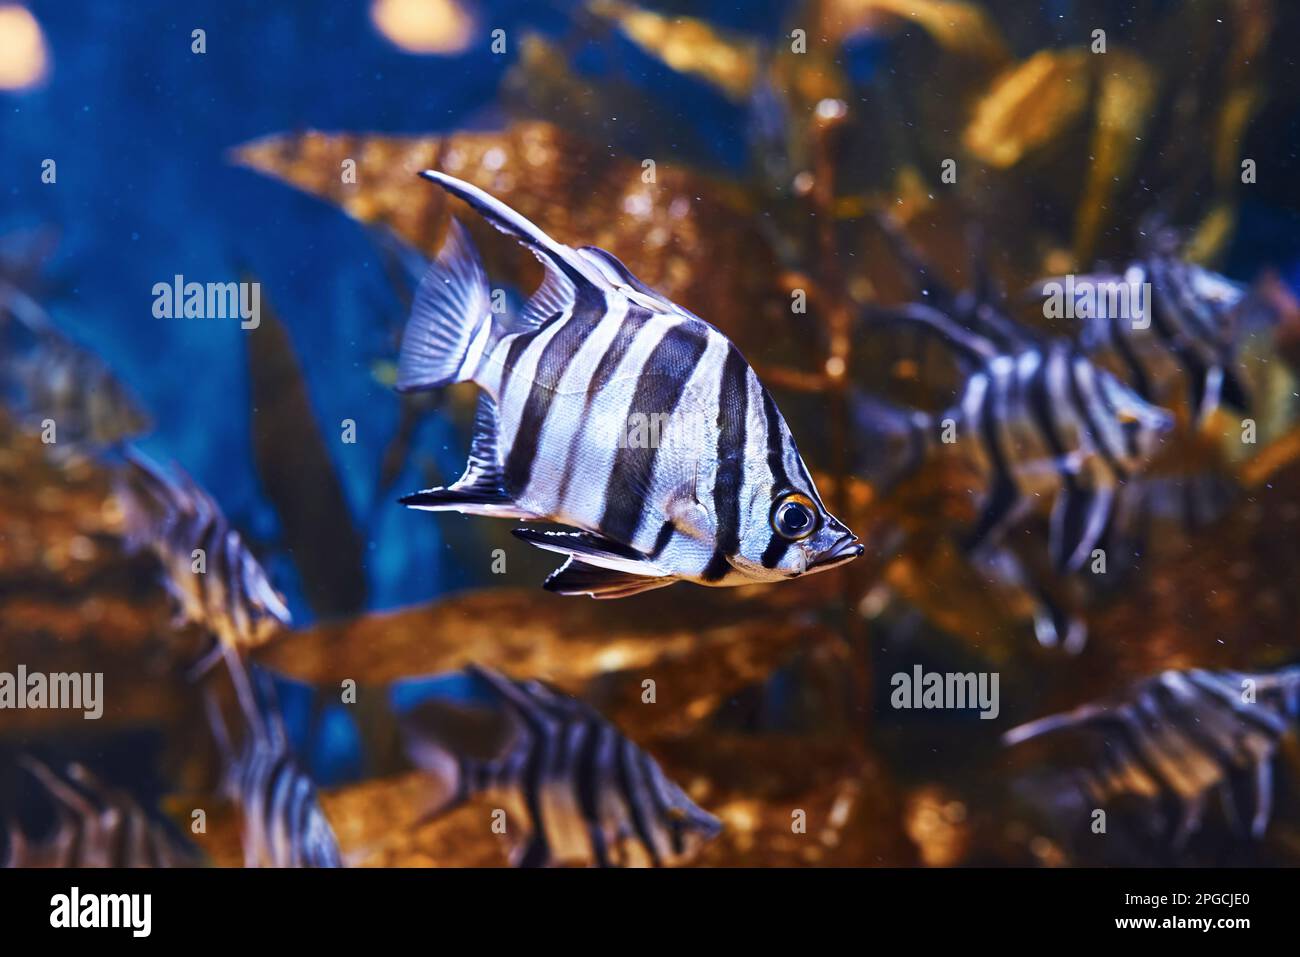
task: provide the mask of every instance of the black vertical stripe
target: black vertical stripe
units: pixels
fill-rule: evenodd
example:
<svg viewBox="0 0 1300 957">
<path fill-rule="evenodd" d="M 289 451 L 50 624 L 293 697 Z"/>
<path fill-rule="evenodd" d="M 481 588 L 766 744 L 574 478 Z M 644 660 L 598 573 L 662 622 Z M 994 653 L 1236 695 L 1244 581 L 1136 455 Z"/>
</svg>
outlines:
<svg viewBox="0 0 1300 957">
<path fill-rule="evenodd" d="M 718 538 L 715 552 L 702 577 L 707 581 L 716 581 L 724 577 L 730 566 L 726 559 L 737 554 L 740 548 L 740 492 L 743 479 L 748 397 L 748 367 L 735 346 L 729 344 L 720 382 L 717 419 L 718 436 L 716 454 L 718 463 L 713 496 L 718 525 Z"/>
<path fill-rule="evenodd" d="M 701 574 L 701 580 L 709 582 L 721 581 L 727 574 L 731 567 L 727 559 L 727 553 L 716 547 L 711 557 Z"/>
<path fill-rule="evenodd" d="M 653 865 L 657 867 L 662 863 L 647 822 L 645 812 L 637 793 L 635 777 L 635 769 L 630 752 L 636 747 L 629 741 L 624 738 L 616 749 L 616 762 L 615 769 L 619 790 L 637 836 L 650 855 Z"/>
<path fill-rule="evenodd" d="M 296 866 L 318 866 L 320 862 L 318 855 L 321 849 L 310 842 L 315 837 L 311 832 L 313 794 L 310 787 L 306 786 L 306 778 L 294 782 L 286 814 L 292 856 Z"/>
<path fill-rule="evenodd" d="M 1218 313 L 1213 304 L 1198 295 L 1194 287 L 1196 268 L 1174 260 L 1170 265 L 1170 280 L 1171 290 L 1181 303 L 1188 321 L 1187 326 L 1190 336 L 1211 351 L 1216 351 L 1221 341 L 1222 329 L 1218 321 Z"/>
<path fill-rule="evenodd" d="M 1119 737 L 1124 738 L 1129 747 L 1122 748 L 1127 752 L 1128 758 L 1124 763 L 1133 766 L 1160 786 L 1162 810 L 1166 820 L 1176 820 L 1179 813 L 1178 799 L 1175 795 L 1179 793 L 1175 783 L 1169 780 L 1159 762 L 1148 757 L 1144 743 L 1151 743 L 1151 737 L 1134 715 L 1131 720 L 1121 720 L 1116 723 L 1116 729 Z M 1152 750 L 1159 751 L 1158 745 L 1148 745 Z"/>
<path fill-rule="evenodd" d="M 274 859 L 276 851 L 274 841 L 275 826 L 277 811 L 277 795 L 291 782 L 293 771 L 290 758 L 285 751 L 276 755 L 267 772 L 265 778 L 258 782 L 263 800 L 261 827 L 263 839 L 266 843 L 268 854 Z"/>
<path fill-rule="evenodd" d="M 774 490 L 783 492 L 791 488 L 784 464 L 784 449 L 781 417 L 773 400 L 767 390 L 760 386 L 761 394 L 767 429 L 768 461 L 769 470 L 772 476 Z"/>
<path fill-rule="evenodd" d="M 539 359 L 519 425 L 505 463 L 504 482 L 507 492 L 516 497 L 521 496 L 527 488 L 545 420 L 561 380 L 573 358 L 605 314 L 606 304 L 604 297 L 594 286 L 587 285 L 580 288 L 572 317 L 561 325 L 545 346 Z"/>
<path fill-rule="evenodd" d="M 603 826 L 600 817 L 599 792 L 599 770 L 597 761 L 601 744 L 607 731 L 599 721 L 594 719 L 586 723 L 583 744 L 574 774 L 574 781 L 580 812 L 589 832 L 594 861 L 598 867 L 609 867 L 608 853 Z"/>
<path fill-rule="evenodd" d="M 609 346 L 601 357 L 593 374 L 587 398 L 589 408 L 591 402 L 607 385 L 624 357 L 630 349 L 638 334 L 651 317 L 651 313 L 643 307 L 629 303 L 627 311 L 618 329 Z"/>
<path fill-rule="evenodd" d="M 1020 463 L 1021 453 L 1017 437 L 1008 420 L 1018 410 L 1013 401 L 1014 383 L 1016 379 L 1017 366 L 1012 358 L 1007 366 L 991 364 L 986 370 L 990 390 L 986 394 L 986 409 L 988 418 L 996 427 L 995 432 L 1001 441 L 1001 447 L 1009 460 L 1015 464 Z M 999 366 L 1010 371 L 999 374 L 997 370 Z"/>
<path fill-rule="evenodd" d="M 1128 338 L 1126 327 L 1121 326 L 1119 318 L 1112 316 L 1105 320 L 1109 323 L 1110 339 L 1114 346 L 1115 352 L 1127 371 L 1133 388 L 1140 396 L 1149 401 L 1153 400 L 1151 374 L 1143 365 Z M 1154 313 L 1154 304 L 1151 309 Z"/>
<path fill-rule="evenodd" d="M 772 477 L 772 485 L 774 501 L 791 488 L 784 464 L 784 450 L 780 416 L 775 404 L 767 390 L 760 386 L 762 401 L 766 424 L 768 453 L 767 459 L 769 471 Z M 766 568 L 776 568 L 792 543 L 774 531 L 761 558 L 762 565 Z"/>
<path fill-rule="evenodd" d="M 1199 695 L 1191 702 L 1187 702 L 1164 683 L 1158 683 L 1149 691 L 1153 709 L 1167 717 L 1170 725 L 1176 728 L 1195 745 L 1203 758 L 1206 754 L 1212 762 L 1222 768 L 1231 768 L 1235 763 L 1235 755 L 1223 747 L 1222 743 L 1207 726 L 1203 719 L 1203 710 L 1214 710 L 1213 703 L 1202 700 Z"/>
<path fill-rule="evenodd" d="M 638 379 L 629 408 L 629 415 L 637 412 L 673 415 L 687 383 L 707 346 L 707 332 L 693 323 L 683 323 L 670 329 L 652 351 Z M 645 496 L 651 487 L 658 448 L 653 444 L 648 448 L 634 448 L 624 445 L 617 450 L 607 485 L 604 510 L 599 526 L 602 533 L 614 541 L 629 543 L 633 540 L 644 514 Z"/>
<path fill-rule="evenodd" d="M 791 541 L 773 531 L 761 558 L 762 565 L 766 568 L 776 568 L 791 546 Z"/>
<path fill-rule="evenodd" d="M 545 821 L 541 796 L 545 782 L 543 774 L 547 747 L 549 742 L 539 724 L 528 718 L 526 718 L 532 732 L 531 740 L 523 770 L 523 780 L 519 783 L 529 818 L 529 824 L 531 841 L 535 843 L 539 842 L 548 849 L 550 844 Z"/>
<path fill-rule="evenodd" d="M 524 353 L 540 334 L 557 322 L 562 321 L 569 313 L 557 311 L 537 326 L 515 334 L 511 340 L 502 367 L 501 378 L 502 392 L 511 378 L 513 373 Z"/>
<path fill-rule="evenodd" d="M 1121 422 L 1119 409 L 1112 400 L 1104 382 L 1099 382 L 1097 389 L 1097 395 L 1108 417 L 1120 425 L 1120 431 L 1123 442 L 1123 453 L 1130 458 L 1137 458 L 1138 452 L 1135 434 L 1129 427 L 1127 423 Z M 1095 375 L 1099 379 L 1110 374 L 1104 370 L 1095 369 Z"/>
<path fill-rule="evenodd" d="M 662 526 L 649 556 L 652 559 L 658 558 L 663 552 L 669 543 L 673 535 L 675 528 L 671 521 L 665 521 Z"/>
<path fill-rule="evenodd" d="M 651 313 L 642 307 L 630 304 L 610 344 L 598 361 L 585 396 L 583 412 L 579 419 L 580 423 L 585 421 L 595 399 L 607 385 L 641 330 L 651 317 Z M 566 464 L 556 500 L 560 504 L 565 501 L 573 476 L 575 452 L 582 439 L 583 430 L 579 427 L 572 437 L 566 458 Z"/>
<path fill-rule="evenodd" d="M 1169 301 L 1172 297 L 1165 283 L 1155 274 L 1158 268 L 1154 262 L 1151 267 L 1153 284 L 1151 326 L 1166 349 L 1181 365 L 1188 382 L 1193 415 L 1198 411 L 1205 392 L 1208 366 L 1194 348 L 1196 343 L 1183 334 L 1182 325 L 1176 314 L 1176 304 Z"/>
<path fill-rule="evenodd" d="M 525 686 L 517 682 L 509 682 L 530 701 L 524 702 L 514 700 L 504 689 L 497 688 L 496 692 L 502 699 L 506 708 L 518 717 L 524 726 L 525 738 L 521 745 L 524 750 L 522 777 L 517 786 L 524 801 L 529 819 L 530 841 L 526 859 L 535 862 L 550 858 L 549 836 L 543 812 L 542 791 L 546 784 L 546 772 L 551 748 L 555 746 L 557 731 L 562 733 L 562 725 L 554 730 L 545 716 L 545 710 Z M 510 757 L 499 763 L 498 772 L 504 774 L 510 763 Z"/>
<path fill-rule="evenodd" d="M 1174 325 L 1176 337 L 1189 346 L 1195 346 L 1204 342 L 1195 323 L 1195 315 L 1189 315 L 1187 298 L 1183 294 L 1184 278 L 1176 267 L 1176 262 L 1157 257 L 1151 261 L 1148 268 L 1152 281 L 1152 301 L 1153 308 L 1158 293 L 1163 307 L 1167 309 L 1166 317 Z"/>
<path fill-rule="evenodd" d="M 1039 431 L 1056 461 L 1058 470 L 1064 475 L 1066 451 L 1062 441 L 1054 414 L 1054 405 L 1048 395 L 1048 374 L 1049 364 L 1055 360 L 1055 353 L 1041 357 L 1027 385 L 1028 406 Z"/>
<path fill-rule="evenodd" d="M 994 394 L 992 379 L 984 373 L 986 385 L 976 412 L 978 419 L 977 439 L 990 463 L 990 478 L 992 491 L 968 543 L 967 548 L 973 548 L 985 539 L 1011 510 L 1020 492 L 998 438 L 997 419 L 997 409 L 993 402 Z"/>
<path fill-rule="evenodd" d="M 682 830 L 679 821 L 675 820 L 659 789 L 659 780 L 662 773 L 647 752 L 641 751 L 639 757 L 640 770 L 650 796 L 655 818 L 662 826 L 669 836 L 672 853 L 679 856 L 685 852 Z"/>
<path fill-rule="evenodd" d="M 1080 356 L 1071 356 L 1067 362 L 1067 377 L 1073 402 L 1092 436 L 1094 446 L 1115 475 L 1122 479 L 1127 478 L 1127 471 L 1116 459 L 1107 441 L 1106 436 L 1100 429 L 1093 403 L 1093 396 L 1084 392 L 1080 367 L 1088 361 Z"/>
</svg>

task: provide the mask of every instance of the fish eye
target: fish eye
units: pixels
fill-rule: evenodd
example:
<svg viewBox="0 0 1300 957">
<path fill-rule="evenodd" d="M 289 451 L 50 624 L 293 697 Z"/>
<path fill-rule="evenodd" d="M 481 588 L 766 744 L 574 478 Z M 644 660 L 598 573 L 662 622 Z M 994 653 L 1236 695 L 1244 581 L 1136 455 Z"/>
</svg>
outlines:
<svg viewBox="0 0 1300 957">
<path fill-rule="evenodd" d="M 773 529 L 784 538 L 797 541 L 806 538 L 816 530 L 816 512 L 812 502 L 804 494 L 792 493 L 779 500 L 772 513 L 771 522 Z"/>
</svg>

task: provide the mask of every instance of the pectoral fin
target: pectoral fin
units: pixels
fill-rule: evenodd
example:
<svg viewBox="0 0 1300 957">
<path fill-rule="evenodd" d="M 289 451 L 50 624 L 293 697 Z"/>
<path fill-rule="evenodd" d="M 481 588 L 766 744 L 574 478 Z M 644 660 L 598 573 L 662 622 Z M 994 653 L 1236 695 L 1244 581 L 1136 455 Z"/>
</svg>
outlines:
<svg viewBox="0 0 1300 957">
<path fill-rule="evenodd" d="M 537 517 L 516 505 L 506 490 L 497 447 L 498 417 L 496 405 L 490 395 L 482 393 L 479 398 L 467 467 L 463 475 L 452 486 L 424 490 L 402 497 L 398 502 L 412 508 L 434 511 L 456 511 L 463 514 L 507 518 L 531 519 Z"/>
<path fill-rule="evenodd" d="M 514 530 L 515 536 L 540 548 L 568 556 L 568 561 L 544 582 L 544 588 L 565 595 L 589 595 L 596 598 L 618 598 L 670 584 L 677 578 L 649 560 L 646 555 L 628 546 L 586 531 L 566 532 L 523 528 Z"/>
<path fill-rule="evenodd" d="M 589 532 L 546 531 L 526 528 L 512 530 L 516 537 L 542 549 L 572 557 L 586 563 L 617 571 L 648 577 L 662 577 L 668 573 L 649 562 L 646 555 L 628 546 Z"/>
<path fill-rule="evenodd" d="M 546 579 L 543 586 L 547 590 L 566 595 L 586 595 L 598 599 L 610 599 L 626 597 L 672 584 L 676 579 L 669 577 L 649 577 L 590 564 L 570 557 L 563 566 Z"/>
</svg>

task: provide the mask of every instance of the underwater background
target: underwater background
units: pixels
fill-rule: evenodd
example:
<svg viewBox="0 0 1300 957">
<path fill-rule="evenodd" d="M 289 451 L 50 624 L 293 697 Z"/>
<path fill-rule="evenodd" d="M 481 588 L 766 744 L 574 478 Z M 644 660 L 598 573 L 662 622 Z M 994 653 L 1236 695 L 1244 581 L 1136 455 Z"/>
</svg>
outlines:
<svg viewBox="0 0 1300 957">
<path fill-rule="evenodd" d="M 1068 752 L 1021 757 L 997 738 L 1011 726 L 1112 695 L 1168 668 L 1277 674 L 1296 661 L 1300 491 L 1294 365 L 1300 355 L 1300 88 L 1294 80 L 1300 11 L 1279 0 L 1176 2 L 614 2 L 58 2 L 0 0 L 0 276 L 40 303 L 60 333 L 100 360 L 152 422 L 133 444 L 205 488 L 282 593 L 295 630 L 249 658 L 278 674 L 281 715 L 348 860 L 387 864 L 501 864 L 506 857 L 471 805 L 418 825 L 422 784 L 395 743 L 394 716 L 428 695 L 473 703 L 478 690 L 460 670 L 474 662 L 578 694 L 651 754 L 724 828 L 700 864 L 911 864 L 1272 863 L 1300 861 L 1295 690 L 1277 706 L 1293 726 L 1280 740 L 1267 835 L 1243 837 L 1213 815 L 1188 839 L 1170 840 L 1164 797 L 1104 846 L 1042 772 Z M 685 584 L 614 603 L 550 595 L 538 586 L 554 565 L 492 519 L 411 512 L 397 498 L 459 476 L 469 442 L 472 389 L 402 398 L 392 388 L 398 342 L 424 258 L 437 251 L 449 204 L 414 172 L 438 164 L 499 196 L 563 242 L 612 248 L 643 280 L 717 326 L 737 343 L 781 404 L 823 493 L 869 548 L 860 563 L 806 581 L 714 591 Z M 964 570 L 933 485 L 892 495 L 859 464 L 885 452 L 851 418 L 850 382 L 936 410 L 955 373 L 907 336 L 862 337 L 850 313 L 907 298 L 908 280 L 875 216 L 892 214 L 957 289 L 975 285 L 966 242 L 977 222 L 1001 287 L 1137 257 L 1139 224 L 1155 212 L 1186 233 L 1188 258 L 1257 293 L 1273 317 L 1244 354 L 1261 438 L 1245 450 L 1221 409 L 1171 475 L 1226 475 L 1245 492 L 1204 526 L 1165 532 L 1130 577 L 1084 598 L 1089 640 L 1077 655 L 1039 645 L 1021 602 Z M 55 712 L 0 714 L 4 748 L 80 761 L 186 830 L 198 795 L 212 793 L 219 767 L 151 559 L 123 554 L 104 456 L 50 459 L 33 439 L 12 438 L 4 457 L 0 670 L 103 671 L 110 696 L 95 727 Z M 1000 673 L 1001 717 L 982 722 L 975 708 L 909 712 L 890 705 L 891 674 L 925 671 Z M 262 323 L 156 317 L 154 286 L 177 275 L 194 282 L 260 282 Z M 535 263 L 477 226 L 489 272 L 504 275 L 516 308 L 538 280 Z M 209 832 L 189 835 L 213 863 L 239 863 L 239 814 L 215 801 Z M 791 291 L 815 288 L 808 314 L 791 315 Z M 363 689 L 359 702 L 334 702 L 347 680 Z"/>
</svg>

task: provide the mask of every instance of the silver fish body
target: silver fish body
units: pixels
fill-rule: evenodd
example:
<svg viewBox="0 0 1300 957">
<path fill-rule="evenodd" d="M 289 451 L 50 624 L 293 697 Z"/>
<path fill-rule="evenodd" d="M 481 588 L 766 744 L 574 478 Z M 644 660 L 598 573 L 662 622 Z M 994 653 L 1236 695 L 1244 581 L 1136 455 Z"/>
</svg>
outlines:
<svg viewBox="0 0 1300 957">
<path fill-rule="evenodd" d="M 714 327 L 647 288 L 609 253 L 593 248 L 574 249 L 552 240 L 532 224 L 479 189 L 443 174 L 425 174 L 531 249 L 546 267 L 546 278 L 512 325 L 489 309 L 487 282 L 476 254 L 458 223 L 421 285 L 403 343 L 397 387 L 405 391 L 473 380 L 482 390 L 468 469 L 456 484 L 407 496 L 402 502 L 418 508 L 560 523 L 579 531 L 550 533 L 524 529 L 516 533 L 534 545 L 569 557 L 546 587 L 564 593 L 616 598 L 683 580 L 714 586 L 781 580 L 845 563 L 863 551 L 850 531 L 827 512 L 774 401 L 732 343 Z"/>
</svg>

